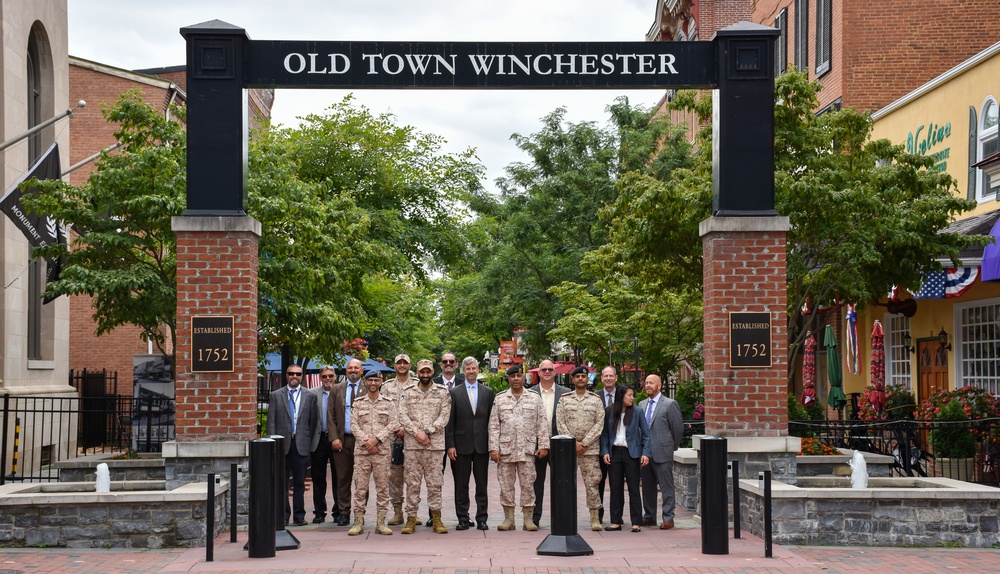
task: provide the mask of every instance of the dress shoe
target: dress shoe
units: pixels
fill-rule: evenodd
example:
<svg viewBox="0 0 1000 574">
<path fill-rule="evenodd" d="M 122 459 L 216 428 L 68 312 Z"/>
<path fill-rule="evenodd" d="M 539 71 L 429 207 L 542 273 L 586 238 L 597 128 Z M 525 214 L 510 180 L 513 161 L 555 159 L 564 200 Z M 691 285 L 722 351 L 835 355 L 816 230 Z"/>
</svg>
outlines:
<svg viewBox="0 0 1000 574">
<path fill-rule="evenodd" d="M 323 516 L 316 516 L 312 521 L 313 524 L 321 524 L 325 522 L 325 517 Z"/>
<path fill-rule="evenodd" d="M 645 520 L 645 518 L 642 522 L 642 526 L 656 526 L 657 524 L 655 520 Z"/>
<path fill-rule="evenodd" d="M 661 523 L 659 527 L 660 530 L 668 530 L 674 528 L 674 522 L 675 521 L 672 520 Z"/>
<path fill-rule="evenodd" d="M 484 522 L 478 522 L 477 525 L 477 529 L 480 530 L 489 530 L 489 526 L 488 526 L 487 522 L 483 521 Z"/>
<path fill-rule="evenodd" d="M 423 524 L 425 527 L 429 527 L 433 526 L 433 520 L 432 518 L 428 518 L 426 522 Z"/>
<path fill-rule="evenodd" d="M 467 530 L 471 527 L 471 523 L 468 521 L 459 521 L 459 522 L 455 529 L 458 530 Z"/>
<path fill-rule="evenodd" d="M 307 521 L 303 519 L 297 519 L 293 522 L 295 526 L 304 526 L 309 525 Z"/>
<path fill-rule="evenodd" d="M 338 526 L 347 526 L 349 523 L 349 517 L 346 515 L 342 515 L 337 519 L 336 524 Z"/>
</svg>

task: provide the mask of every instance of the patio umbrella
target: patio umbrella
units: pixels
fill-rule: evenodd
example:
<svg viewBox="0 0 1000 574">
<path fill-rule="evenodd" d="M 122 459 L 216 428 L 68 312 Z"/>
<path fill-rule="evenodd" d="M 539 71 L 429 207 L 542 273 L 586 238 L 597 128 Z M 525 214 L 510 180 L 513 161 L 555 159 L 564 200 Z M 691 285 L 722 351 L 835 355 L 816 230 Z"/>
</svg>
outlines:
<svg viewBox="0 0 1000 574">
<path fill-rule="evenodd" d="M 842 373 L 839 355 L 837 349 L 837 343 L 835 334 L 832 326 L 827 324 L 824 336 L 824 343 L 827 353 L 827 374 L 830 386 L 828 398 L 828 404 L 833 408 L 839 411 L 847 404 L 847 398 L 842 389 L 843 383 Z"/>
<path fill-rule="evenodd" d="M 873 408 L 878 412 L 884 411 L 885 405 L 885 363 L 884 340 L 884 332 L 880 321 L 875 320 L 872 334 L 871 375 L 871 388 L 868 398 Z"/>
<path fill-rule="evenodd" d="M 804 390 L 801 399 L 802 405 L 807 406 L 816 401 L 815 381 L 816 377 L 816 371 L 815 366 L 817 341 L 810 331 L 805 342 L 805 353 L 803 359 L 803 384 Z"/>
</svg>

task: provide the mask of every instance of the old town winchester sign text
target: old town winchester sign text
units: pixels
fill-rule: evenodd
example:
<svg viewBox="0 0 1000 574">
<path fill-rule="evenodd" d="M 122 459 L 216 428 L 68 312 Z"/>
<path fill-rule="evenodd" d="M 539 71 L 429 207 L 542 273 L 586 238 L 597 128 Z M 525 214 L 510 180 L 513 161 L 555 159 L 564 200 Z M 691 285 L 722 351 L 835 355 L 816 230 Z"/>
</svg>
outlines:
<svg viewBox="0 0 1000 574">
<path fill-rule="evenodd" d="M 279 87 L 408 88 L 550 89 L 571 86 L 575 88 L 708 87 L 716 83 L 715 55 L 711 44 L 703 42 L 556 42 L 522 43 L 498 42 L 357 42 L 249 41 L 244 75 L 245 85 Z"/>
</svg>

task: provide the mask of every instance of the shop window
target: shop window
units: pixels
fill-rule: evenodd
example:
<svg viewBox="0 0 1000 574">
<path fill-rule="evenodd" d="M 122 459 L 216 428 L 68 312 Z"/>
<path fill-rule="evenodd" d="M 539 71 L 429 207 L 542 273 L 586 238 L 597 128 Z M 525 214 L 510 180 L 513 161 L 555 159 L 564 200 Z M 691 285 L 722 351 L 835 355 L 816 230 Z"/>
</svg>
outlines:
<svg viewBox="0 0 1000 574">
<path fill-rule="evenodd" d="M 955 310 L 958 317 L 958 328 L 954 343 L 954 349 L 956 364 L 956 388 L 971 386 L 982 388 L 995 394 L 1000 393 L 1000 375 L 997 364 L 998 358 L 997 347 L 1000 343 L 1000 330 L 997 326 L 997 321 L 1000 316 L 1000 299 L 991 299 L 956 305 Z"/>
<path fill-rule="evenodd" d="M 905 343 L 906 338 L 910 333 L 910 318 L 899 315 L 887 315 L 885 323 L 888 327 L 885 340 L 886 362 L 886 384 L 902 385 L 908 389 L 912 388 L 911 365 L 910 353 Z"/>
</svg>

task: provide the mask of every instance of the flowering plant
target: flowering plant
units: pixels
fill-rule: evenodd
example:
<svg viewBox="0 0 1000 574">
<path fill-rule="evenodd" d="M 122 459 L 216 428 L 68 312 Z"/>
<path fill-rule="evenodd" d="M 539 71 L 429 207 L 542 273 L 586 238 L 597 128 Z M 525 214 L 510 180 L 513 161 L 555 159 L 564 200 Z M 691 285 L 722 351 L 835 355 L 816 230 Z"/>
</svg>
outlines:
<svg viewBox="0 0 1000 574">
<path fill-rule="evenodd" d="M 932 421 L 937 419 L 943 407 L 953 402 L 958 403 L 968 418 L 973 420 L 1000 417 L 1000 400 L 994 395 L 979 387 L 967 386 L 960 389 L 938 391 L 922 402 L 915 414 L 917 419 L 925 421 Z"/>
<path fill-rule="evenodd" d="M 801 438 L 801 449 L 798 455 L 838 455 L 842 454 L 838 449 L 813 438 Z"/>
<path fill-rule="evenodd" d="M 694 420 L 702 420 L 704 416 L 704 404 L 696 404 L 692 415 Z"/>
<path fill-rule="evenodd" d="M 885 392 L 885 408 L 879 412 L 871 403 L 870 396 L 874 389 L 870 384 L 865 390 L 859 399 L 858 412 L 858 417 L 863 420 L 913 420 L 916 407 L 916 400 L 910 389 L 905 386 L 897 384 L 887 385 Z"/>
<path fill-rule="evenodd" d="M 346 354 L 358 359 L 363 360 L 368 358 L 368 344 L 366 340 L 362 338 L 356 338 L 352 340 L 342 342 L 342 351 Z"/>
</svg>

